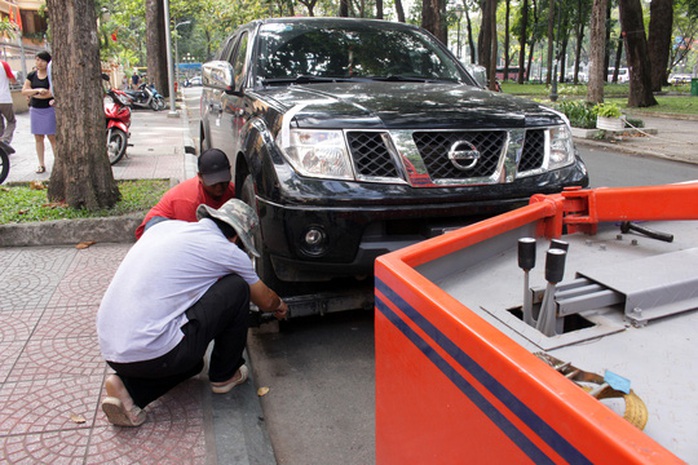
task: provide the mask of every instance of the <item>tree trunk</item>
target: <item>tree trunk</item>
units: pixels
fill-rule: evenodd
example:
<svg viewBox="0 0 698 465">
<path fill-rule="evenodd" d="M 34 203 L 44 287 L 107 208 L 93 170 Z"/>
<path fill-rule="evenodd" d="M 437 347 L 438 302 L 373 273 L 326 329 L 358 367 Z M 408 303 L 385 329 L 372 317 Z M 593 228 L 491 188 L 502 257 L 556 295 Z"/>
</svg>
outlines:
<svg viewBox="0 0 698 465">
<path fill-rule="evenodd" d="M 405 24 L 406 20 L 403 6 L 401 0 L 395 0 L 395 5 L 398 21 Z"/>
<path fill-rule="evenodd" d="M 470 62 L 474 64 L 477 63 L 477 54 L 475 45 L 474 40 L 472 28 L 472 22 L 466 5 L 465 12 L 467 24 L 468 40 L 469 47 L 470 53 Z"/>
<path fill-rule="evenodd" d="M 672 37 L 673 19 L 673 5 L 672 0 L 652 0 L 650 4 L 650 17 L 648 39 L 648 47 L 652 70 L 651 75 L 652 91 L 661 91 L 663 85 L 668 85 L 668 67 Z"/>
<path fill-rule="evenodd" d="M 349 15 L 349 0 L 340 0 L 339 9 L 339 17 L 348 17 Z"/>
<path fill-rule="evenodd" d="M 623 48 L 623 40 L 619 39 L 616 49 L 612 77 L 612 82 L 617 84 L 618 79 L 622 56 Z"/>
<path fill-rule="evenodd" d="M 619 0 L 620 17 L 622 29 L 626 47 L 626 54 L 628 63 L 630 83 L 628 101 L 628 107 L 648 107 L 658 104 L 652 92 L 651 77 L 651 67 L 644 27 L 642 6 L 639 0 Z"/>
<path fill-rule="evenodd" d="M 547 68 L 546 85 L 550 85 L 552 81 L 553 61 L 554 29 L 555 8 L 555 4 L 554 0 L 549 0 L 548 17 L 548 25 L 547 36 L 548 40 L 547 55 Z"/>
<path fill-rule="evenodd" d="M 422 27 L 433 34 L 435 36 L 445 45 L 447 45 L 447 33 L 444 21 L 445 14 L 445 0 L 423 0 L 422 9 Z"/>
<path fill-rule="evenodd" d="M 496 82 L 497 58 L 497 47 L 498 45 L 496 29 L 497 30 L 496 14 L 497 6 L 497 0 L 489 0 L 491 12 L 490 19 L 490 28 L 491 32 L 490 41 L 490 57 L 489 80 L 489 86 L 490 90 L 497 90 L 498 86 Z"/>
<path fill-rule="evenodd" d="M 608 0 L 593 0 L 590 27 L 589 73 L 589 80 L 587 90 L 587 101 L 593 103 L 600 103 L 604 101 L 604 83 L 606 79 L 606 27 L 607 5 Z"/>
<path fill-rule="evenodd" d="M 490 18 L 493 13 L 492 10 L 492 0 L 485 0 L 481 3 L 482 5 L 481 11 L 482 13 L 480 33 L 478 39 L 478 63 L 486 68 L 488 77 L 488 80 L 490 77 L 491 59 L 491 38 L 495 31 L 493 31 L 491 27 L 492 23 Z"/>
<path fill-rule="evenodd" d="M 523 0 L 521 12 L 521 28 L 519 32 L 519 42 L 520 46 L 519 57 L 519 72 L 517 79 L 518 84 L 524 84 L 524 76 L 526 53 L 526 42 L 528 23 L 528 0 Z"/>
<path fill-rule="evenodd" d="M 583 0 L 578 0 L 577 4 L 578 10 L 578 14 L 576 23 L 576 42 L 575 53 L 574 72 L 574 76 L 573 81 L 575 85 L 579 83 L 579 73 L 581 58 L 582 49 L 582 45 L 584 37 L 584 12 L 583 7 L 584 3 Z"/>
<path fill-rule="evenodd" d="M 53 40 L 52 80 L 56 104 L 57 125 L 55 163 L 49 180 L 48 199 L 55 202 L 64 201 L 72 207 L 93 210 L 112 207 L 119 200 L 120 194 L 113 176 L 107 153 L 104 108 L 95 7 L 92 0 L 48 0 L 47 5 L 50 16 Z"/>
<path fill-rule="evenodd" d="M 510 34 L 509 30 L 510 18 L 510 0 L 505 0 L 505 27 L 504 54 L 504 66 L 503 81 L 508 81 L 509 69 L 509 50 Z"/>
<path fill-rule="evenodd" d="M 606 20 L 606 34 L 605 43 L 604 68 L 604 81 L 607 81 L 608 72 L 610 65 L 611 29 L 610 25 L 612 20 L 611 18 L 612 2 L 609 0 L 607 1 Z"/>
<path fill-rule="evenodd" d="M 562 83 L 566 82 L 566 75 L 565 71 L 567 67 L 567 59 L 566 61 L 567 53 L 567 48 L 569 44 L 569 38 L 565 35 L 560 46 L 560 49 L 557 54 L 559 58 L 556 57 L 556 59 L 559 59 L 559 82 Z"/>
<path fill-rule="evenodd" d="M 376 0 L 376 19 L 384 19 L 384 9 L 383 0 Z"/>
<path fill-rule="evenodd" d="M 164 19 L 164 6 L 162 0 L 146 0 L 146 44 L 147 56 L 146 58 L 148 83 L 153 84 L 163 97 L 169 97 L 166 41 Z"/>
</svg>

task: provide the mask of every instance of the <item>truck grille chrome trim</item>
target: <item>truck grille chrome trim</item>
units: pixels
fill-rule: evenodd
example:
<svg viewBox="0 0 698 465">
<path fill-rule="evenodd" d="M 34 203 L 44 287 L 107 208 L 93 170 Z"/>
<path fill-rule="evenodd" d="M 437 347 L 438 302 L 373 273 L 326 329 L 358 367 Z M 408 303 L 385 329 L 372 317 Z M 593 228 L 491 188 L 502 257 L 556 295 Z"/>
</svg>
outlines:
<svg viewBox="0 0 698 465">
<path fill-rule="evenodd" d="M 411 131 L 407 130 L 387 131 L 345 131 L 346 139 L 358 181 L 389 183 L 408 183 L 415 187 L 459 186 L 468 185 L 506 183 L 513 182 L 515 178 L 543 172 L 546 149 L 546 128 L 485 131 L 478 130 L 468 131 L 437 130 L 431 131 Z"/>
</svg>

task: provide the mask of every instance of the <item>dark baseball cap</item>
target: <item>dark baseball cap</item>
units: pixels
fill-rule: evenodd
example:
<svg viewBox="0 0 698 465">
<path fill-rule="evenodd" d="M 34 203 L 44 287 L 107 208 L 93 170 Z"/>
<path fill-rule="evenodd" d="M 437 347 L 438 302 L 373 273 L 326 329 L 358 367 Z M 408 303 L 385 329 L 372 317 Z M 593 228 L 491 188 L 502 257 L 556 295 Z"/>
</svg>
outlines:
<svg viewBox="0 0 698 465">
<path fill-rule="evenodd" d="M 225 154 L 220 149 L 206 149 L 198 159 L 198 171 L 201 176 L 203 182 L 206 186 L 210 186 L 219 183 L 231 181 L 230 164 Z"/>
</svg>

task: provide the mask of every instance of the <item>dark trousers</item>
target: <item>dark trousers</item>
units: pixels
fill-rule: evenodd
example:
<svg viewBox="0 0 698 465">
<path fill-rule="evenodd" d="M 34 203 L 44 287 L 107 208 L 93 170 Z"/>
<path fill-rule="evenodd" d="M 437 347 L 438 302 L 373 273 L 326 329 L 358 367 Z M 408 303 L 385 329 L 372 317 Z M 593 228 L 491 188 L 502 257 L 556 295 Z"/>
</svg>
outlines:
<svg viewBox="0 0 698 465">
<path fill-rule="evenodd" d="M 168 353 L 155 359 L 130 363 L 121 363 L 107 362 L 120 377 L 136 405 L 142 408 L 163 395 L 175 386 L 197 374 L 203 369 L 204 363 L 203 358 L 210 342 L 214 340 L 209 369 L 209 380 L 213 382 L 225 381 L 231 378 L 244 362 L 242 355 L 245 346 L 248 327 L 249 299 L 249 285 L 239 276 L 232 274 L 219 280 L 191 307 L 186 312 L 189 322 L 181 328 L 184 336 L 181 342 Z"/>
</svg>

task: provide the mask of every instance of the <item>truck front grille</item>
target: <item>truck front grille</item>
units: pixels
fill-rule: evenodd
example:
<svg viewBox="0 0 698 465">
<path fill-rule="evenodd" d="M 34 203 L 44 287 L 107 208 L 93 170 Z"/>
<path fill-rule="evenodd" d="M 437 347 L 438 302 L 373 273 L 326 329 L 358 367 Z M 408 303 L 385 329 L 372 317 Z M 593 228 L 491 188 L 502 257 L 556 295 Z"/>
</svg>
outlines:
<svg viewBox="0 0 698 465">
<path fill-rule="evenodd" d="M 522 155 L 518 165 L 518 171 L 523 172 L 541 168 L 543 165 L 545 153 L 545 131 L 541 129 L 534 130 L 527 130 L 525 136 L 525 141 L 522 151 Z"/>
<path fill-rule="evenodd" d="M 386 182 L 415 174 L 419 177 L 422 185 L 425 178 L 430 179 L 433 183 L 446 182 L 450 184 L 488 183 L 499 182 L 498 173 L 504 164 L 507 153 L 507 144 L 511 144 L 511 133 L 503 130 L 491 131 L 434 131 L 402 132 L 407 133 L 412 142 L 417 160 L 403 153 L 398 154 L 388 131 L 346 131 L 346 137 L 358 178 L 365 181 Z M 534 171 L 543 167 L 545 156 L 545 129 L 530 129 L 518 132 L 523 135 L 517 155 L 516 169 L 519 173 Z M 467 167 L 468 163 L 455 163 L 449 159 L 449 152 L 453 146 L 461 141 L 461 147 L 470 147 L 480 154 L 472 167 Z"/>
<path fill-rule="evenodd" d="M 466 179 L 474 177 L 478 178 L 491 176 L 496 170 L 503 152 L 507 132 L 501 131 L 471 132 L 414 132 L 414 138 L 415 142 L 432 180 L 447 179 Z M 448 155 L 450 148 L 459 141 L 466 141 L 479 151 L 480 157 L 471 169 L 459 169 L 449 160 Z"/>
<path fill-rule="evenodd" d="M 354 162 L 356 171 L 362 176 L 371 177 L 390 177 L 394 178 L 398 176 L 398 172 L 385 143 L 383 137 L 384 133 L 378 132 L 349 132 L 346 137 L 350 147 Z"/>
</svg>

